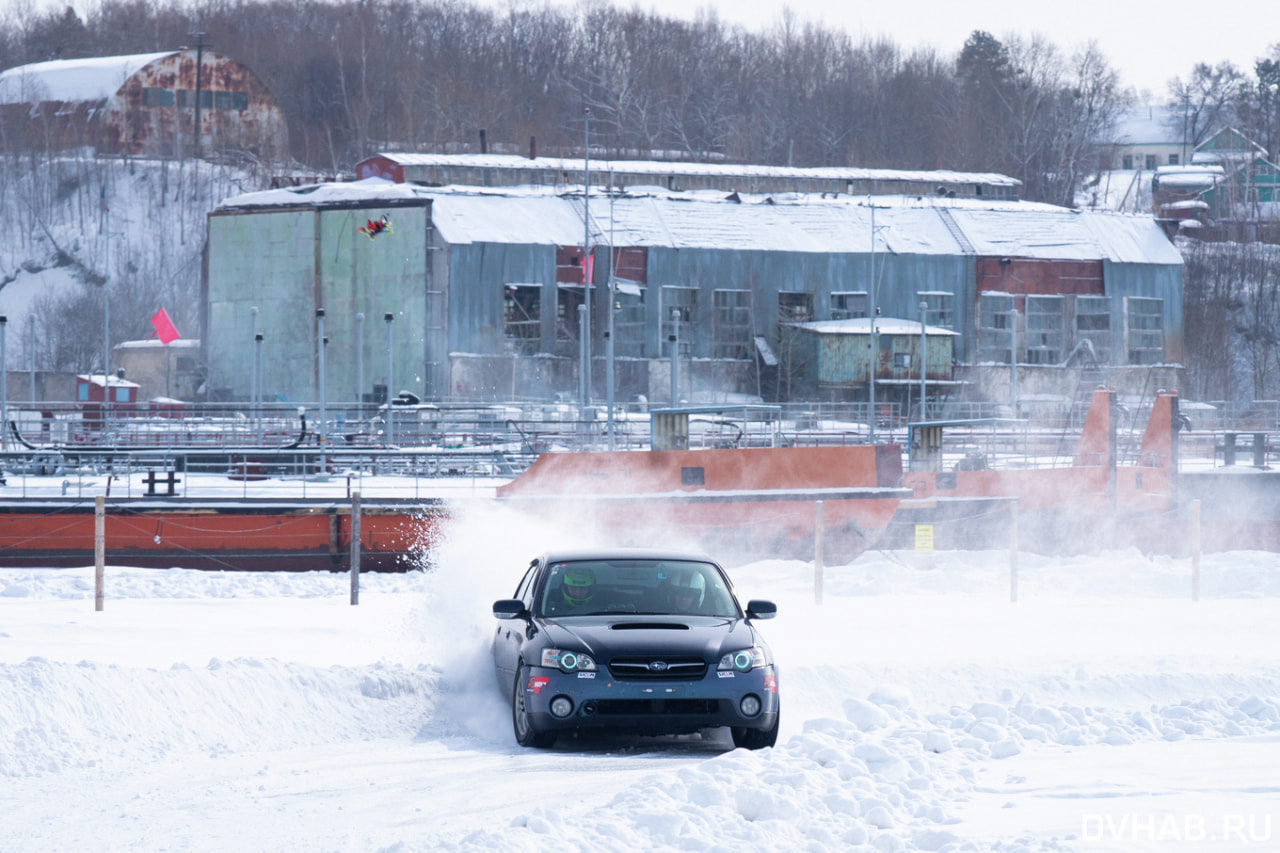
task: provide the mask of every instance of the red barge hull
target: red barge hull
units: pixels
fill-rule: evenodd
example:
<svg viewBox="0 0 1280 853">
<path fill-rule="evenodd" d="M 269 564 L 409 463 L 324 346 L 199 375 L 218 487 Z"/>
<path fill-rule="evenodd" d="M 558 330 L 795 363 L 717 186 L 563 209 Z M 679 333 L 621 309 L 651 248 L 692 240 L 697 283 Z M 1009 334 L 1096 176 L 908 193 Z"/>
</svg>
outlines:
<svg viewBox="0 0 1280 853">
<path fill-rule="evenodd" d="M 345 571 L 350 569 L 352 520 L 350 503 L 328 500 L 306 501 L 228 501 L 169 498 L 162 500 L 108 499 L 104 517 L 105 561 L 111 565 L 166 568 L 175 567 L 222 570 Z M 27 500 L 0 505 L 0 566 L 74 567 L 95 564 L 95 508 L 92 501 Z M 446 514 L 442 503 L 416 500 L 411 502 L 365 501 L 360 514 L 360 561 L 362 571 L 401 571 L 419 566 L 417 561 L 437 542 Z"/>
</svg>

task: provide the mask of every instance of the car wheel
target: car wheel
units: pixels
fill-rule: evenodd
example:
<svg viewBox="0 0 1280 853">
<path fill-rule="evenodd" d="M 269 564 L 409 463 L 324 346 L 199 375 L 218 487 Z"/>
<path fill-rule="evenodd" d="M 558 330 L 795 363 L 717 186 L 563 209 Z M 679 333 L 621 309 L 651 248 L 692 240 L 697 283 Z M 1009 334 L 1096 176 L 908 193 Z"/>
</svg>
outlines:
<svg viewBox="0 0 1280 853">
<path fill-rule="evenodd" d="M 731 727 L 731 736 L 735 747 L 754 750 L 769 747 L 773 747 L 776 743 L 780 720 L 780 710 L 775 716 L 775 720 L 773 726 L 767 729 L 756 729 L 741 727 Z"/>
<path fill-rule="evenodd" d="M 555 732 L 540 732 L 534 729 L 525 706 L 525 684 L 527 677 L 526 672 L 522 669 L 518 669 L 512 692 L 512 716 L 514 737 L 518 744 L 524 747 L 549 748 L 557 738 Z"/>
</svg>

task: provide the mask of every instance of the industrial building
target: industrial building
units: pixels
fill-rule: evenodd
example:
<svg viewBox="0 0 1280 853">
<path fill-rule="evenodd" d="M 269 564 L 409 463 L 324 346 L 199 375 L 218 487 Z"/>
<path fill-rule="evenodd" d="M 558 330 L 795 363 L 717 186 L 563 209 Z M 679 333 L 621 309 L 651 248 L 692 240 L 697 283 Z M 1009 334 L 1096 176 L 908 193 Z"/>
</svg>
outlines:
<svg viewBox="0 0 1280 853">
<path fill-rule="evenodd" d="M 0 74 L 0 146 L 5 150 L 68 150 L 88 146 L 100 154 L 157 157 L 203 156 L 246 152 L 262 159 L 274 159 L 287 153 L 287 124 L 272 94 L 252 70 L 233 59 L 198 47 L 148 54 L 49 61 L 10 68 Z"/>
<path fill-rule="evenodd" d="M 936 390 L 1000 396 L 959 374 L 1018 363 L 1021 387 L 1038 392 L 1065 368 L 1087 364 L 1134 375 L 1133 384 L 1173 388 L 1182 351 L 1181 258 L 1152 217 L 1076 211 L 1041 204 L 920 194 L 749 193 L 639 186 L 585 194 L 577 187 L 431 187 L 371 178 L 359 181 L 266 191 L 231 198 L 208 215 L 206 343 L 210 387 L 226 399 L 246 399 L 258 358 L 263 397 L 293 401 L 317 400 L 322 371 L 327 400 L 370 399 L 407 390 L 427 401 L 577 398 L 588 304 L 591 397 L 604 399 L 606 355 L 612 348 L 618 400 L 668 401 L 674 347 L 682 399 L 732 391 L 783 400 L 804 371 L 816 382 L 812 392 L 833 399 L 868 399 L 868 389 L 848 363 L 831 382 L 786 355 L 784 331 L 817 321 L 878 317 L 925 322 L 930 329 L 957 333 L 944 344 L 952 359 Z M 886 336 L 891 355 L 877 367 L 877 401 L 906 383 L 912 364 L 894 361 L 892 336 Z M 386 231 L 369 228 L 386 216 Z"/>
</svg>

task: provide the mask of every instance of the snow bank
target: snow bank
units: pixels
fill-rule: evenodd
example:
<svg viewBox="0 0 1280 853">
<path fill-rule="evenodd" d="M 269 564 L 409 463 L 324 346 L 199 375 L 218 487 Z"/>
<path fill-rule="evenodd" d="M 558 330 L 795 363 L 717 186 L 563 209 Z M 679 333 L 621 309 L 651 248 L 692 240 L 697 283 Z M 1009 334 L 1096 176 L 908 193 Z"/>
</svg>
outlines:
<svg viewBox="0 0 1280 853">
<path fill-rule="evenodd" d="M 347 575 L 155 571 L 108 567 L 105 611 L 94 613 L 92 570 L 0 570 L 0 807 L 6 815 L 6 849 L 235 848 L 450 850 L 727 850 L 1024 851 L 1101 849 L 1081 817 L 1132 812 L 1135 802 L 1269 814 L 1270 769 L 1280 744 L 1280 603 L 1275 555 L 1239 552 L 1204 559 L 1201 602 L 1191 602 L 1188 563 L 1129 552 L 1055 560 L 1019 553 L 1019 602 L 1008 602 L 1008 553 L 872 553 L 824 572 L 824 604 L 813 603 L 813 563 L 769 560 L 731 569 L 740 595 L 776 599 L 781 610 L 765 630 L 780 663 L 783 722 L 778 748 L 735 751 L 722 731 L 664 739 L 599 735 L 565 739 L 550 751 L 518 749 L 487 658 L 491 600 L 508 596 L 538 549 L 577 540 L 571 526 L 558 530 L 479 503 L 465 510 L 427 572 L 362 576 L 361 604 L 349 606 Z M 1180 777 L 1194 754 L 1195 784 L 1163 782 Z"/>
</svg>

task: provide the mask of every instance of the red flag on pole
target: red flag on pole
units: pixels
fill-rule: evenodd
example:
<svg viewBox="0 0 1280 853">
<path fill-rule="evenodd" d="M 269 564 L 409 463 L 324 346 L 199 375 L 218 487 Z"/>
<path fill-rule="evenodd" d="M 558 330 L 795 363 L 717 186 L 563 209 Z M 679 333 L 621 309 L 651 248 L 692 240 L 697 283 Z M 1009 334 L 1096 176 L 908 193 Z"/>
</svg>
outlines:
<svg viewBox="0 0 1280 853">
<path fill-rule="evenodd" d="M 168 316 L 164 308 L 160 308 L 149 320 L 155 331 L 155 335 L 165 346 L 181 337 Z"/>
</svg>

